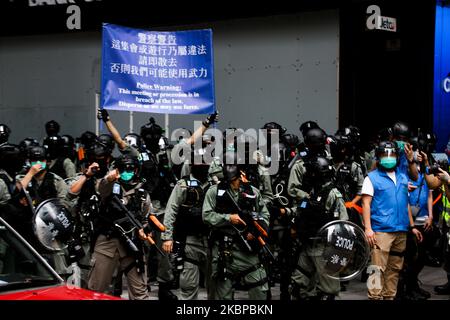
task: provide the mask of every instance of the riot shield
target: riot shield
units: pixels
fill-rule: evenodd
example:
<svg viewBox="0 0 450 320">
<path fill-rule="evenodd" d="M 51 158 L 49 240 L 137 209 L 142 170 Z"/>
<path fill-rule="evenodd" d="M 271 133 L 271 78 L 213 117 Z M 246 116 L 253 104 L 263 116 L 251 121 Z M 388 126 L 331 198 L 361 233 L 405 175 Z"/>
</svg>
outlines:
<svg viewBox="0 0 450 320">
<path fill-rule="evenodd" d="M 72 237 L 74 230 L 74 224 L 68 203 L 57 198 L 54 198 L 43 201 L 36 209 L 32 220 L 33 230 L 39 242 L 47 249 L 51 251 L 58 251 L 67 248 L 68 244 Z"/>
<path fill-rule="evenodd" d="M 347 281 L 353 279 L 361 273 L 367 265 L 370 255 L 370 247 L 367 241 L 364 231 L 358 226 L 350 221 L 337 220 L 325 224 L 318 232 L 313 242 L 313 258 L 319 273 L 326 275 L 328 277 L 342 281 Z"/>
</svg>

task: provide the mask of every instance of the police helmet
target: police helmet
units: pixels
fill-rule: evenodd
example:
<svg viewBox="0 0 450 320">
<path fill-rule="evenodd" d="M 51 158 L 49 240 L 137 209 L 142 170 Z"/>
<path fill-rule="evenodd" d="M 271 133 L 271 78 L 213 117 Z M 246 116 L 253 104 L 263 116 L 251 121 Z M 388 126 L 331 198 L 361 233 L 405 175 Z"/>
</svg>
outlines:
<svg viewBox="0 0 450 320">
<path fill-rule="evenodd" d="M 60 130 L 60 125 L 54 120 L 49 120 L 45 125 L 45 129 L 48 136 L 53 136 L 58 135 L 58 134 Z"/>
<path fill-rule="evenodd" d="M 146 124 L 140 127 L 140 135 L 147 145 L 155 145 L 159 142 L 159 138 L 160 138 L 164 131 L 161 126 L 155 123 L 155 120 L 152 116 L 149 120 L 149 123 Z"/>
<path fill-rule="evenodd" d="M 11 131 L 9 127 L 8 126 L 4 124 L 0 124 L 0 143 L 4 143 L 8 141 Z"/>
<path fill-rule="evenodd" d="M 95 159 L 107 157 L 111 155 L 111 151 L 107 146 L 103 144 L 98 142 L 99 143 L 95 143 L 91 148 L 87 150 L 87 155 L 89 159 L 92 159 L 92 161 L 95 161 Z"/>
<path fill-rule="evenodd" d="M 63 145 L 66 147 L 74 147 L 75 145 L 75 141 L 73 137 L 69 135 L 62 135 L 61 138 L 63 141 Z"/>
<path fill-rule="evenodd" d="M 318 156 L 316 157 L 312 157 L 307 161 L 305 163 L 305 168 L 308 174 L 315 179 L 319 183 L 324 183 L 332 180 L 334 176 L 334 169 L 329 160 L 323 157 Z"/>
<path fill-rule="evenodd" d="M 281 135 L 285 133 L 286 132 L 286 128 L 281 126 L 281 125 L 275 122 L 269 122 L 263 125 L 265 126 L 261 127 L 269 132 L 267 133 L 271 133 L 272 130 L 278 130 L 279 134 Z"/>
<path fill-rule="evenodd" d="M 31 162 L 36 161 L 42 161 L 47 159 L 47 153 L 46 149 L 42 146 L 33 146 L 29 148 L 28 157 Z"/>
<path fill-rule="evenodd" d="M 96 143 L 97 139 L 97 135 L 94 133 L 90 131 L 86 131 L 80 136 L 79 140 L 86 150 L 92 147 Z"/>
<path fill-rule="evenodd" d="M 115 142 L 113 138 L 110 134 L 102 134 L 98 136 L 97 140 L 102 144 L 108 149 L 109 149 L 111 153 L 114 150 L 115 146 Z"/>
<path fill-rule="evenodd" d="M 329 142 L 330 147 L 330 151 L 333 158 L 334 159 L 339 160 L 343 160 L 343 156 L 344 157 L 349 154 L 349 152 L 352 147 L 352 142 L 349 136 L 340 134 L 341 133 L 337 133 L 335 136 L 330 137 L 330 144 Z"/>
<path fill-rule="evenodd" d="M 124 140 L 131 146 L 136 148 L 139 149 L 142 147 L 142 140 L 141 136 L 135 133 L 128 133 L 128 134 L 124 136 Z"/>
<path fill-rule="evenodd" d="M 304 137 L 305 143 L 308 148 L 317 148 L 325 146 L 327 137 L 325 131 L 319 128 L 314 128 L 307 131 Z"/>
<path fill-rule="evenodd" d="M 307 121 L 303 123 L 302 123 L 300 127 L 299 128 L 300 132 L 301 132 L 303 137 L 305 137 L 306 133 L 311 129 L 315 129 L 320 128 L 317 122 L 311 121 Z"/>
<path fill-rule="evenodd" d="M 49 136 L 45 138 L 43 142 L 43 146 L 47 149 L 47 154 L 50 159 L 54 159 L 60 156 L 63 146 L 64 142 L 60 135 L 55 135 L 53 136 Z"/>
<path fill-rule="evenodd" d="M 393 125 L 392 129 L 392 133 L 394 138 L 402 140 L 406 140 L 410 138 L 411 135 L 409 127 L 406 123 L 402 122 L 397 122 Z"/>
<path fill-rule="evenodd" d="M 0 146 L 0 168 L 5 170 L 11 175 L 15 175 L 21 168 L 24 162 L 24 158 L 20 150 L 19 146 L 7 143 L 9 144 L 4 144 Z"/>
<path fill-rule="evenodd" d="M 137 172 L 140 168 L 140 163 L 137 157 L 133 156 L 129 154 L 123 154 L 116 159 L 114 163 L 114 167 L 118 169 L 120 173 L 127 171 L 129 172 L 134 171 L 137 175 Z"/>
<path fill-rule="evenodd" d="M 297 135 L 293 134 L 283 134 L 280 139 L 283 143 L 291 149 L 295 149 L 299 144 L 299 138 Z"/>
<path fill-rule="evenodd" d="M 386 127 L 381 129 L 380 129 L 377 134 L 377 137 L 378 141 L 387 141 L 391 140 L 393 134 L 392 129 L 393 128 Z"/>
<path fill-rule="evenodd" d="M 19 148 L 21 153 L 24 157 L 28 157 L 28 153 L 30 148 L 34 146 L 39 146 L 39 143 L 36 138 L 28 137 L 24 139 L 19 143 Z"/>
</svg>

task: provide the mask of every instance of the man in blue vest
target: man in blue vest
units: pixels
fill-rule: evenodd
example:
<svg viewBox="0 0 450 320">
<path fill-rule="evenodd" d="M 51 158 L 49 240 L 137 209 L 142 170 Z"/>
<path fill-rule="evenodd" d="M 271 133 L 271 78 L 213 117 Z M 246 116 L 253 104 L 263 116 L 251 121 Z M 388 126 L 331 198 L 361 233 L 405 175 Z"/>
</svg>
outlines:
<svg viewBox="0 0 450 320">
<path fill-rule="evenodd" d="M 406 238 L 408 230 L 412 231 L 421 242 L 421 233 L 414 227 L 414 223 L 408 207 L 408 176 L 416 182 L 418 175 L 417 168 L 413 160 L 412 148 L 410 144 L 405 144 L 404 151 L 408 164 L 407 168 L 399 166 L 400 151 L 395 143 L 385 141 L 380 142 L 376 150 L 377 169 L 369 173 L 365 179 L 362 190 L 363 214 L 365 233 L 369 243 L 372 248 L 371 265 L 367 272 L 372 272 L 368 279 L 368 298 L 372 300 L 393 300 L 396 295 L 399 273 L 403 266 L 403 258 L 406 245 Z"/>
</svg>

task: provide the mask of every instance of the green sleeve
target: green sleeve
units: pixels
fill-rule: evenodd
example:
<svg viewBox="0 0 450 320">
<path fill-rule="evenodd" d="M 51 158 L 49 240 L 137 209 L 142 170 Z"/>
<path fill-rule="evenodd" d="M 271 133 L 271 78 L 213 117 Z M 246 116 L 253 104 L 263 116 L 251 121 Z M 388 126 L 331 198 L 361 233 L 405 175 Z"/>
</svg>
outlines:
<svg viewBox="0 0 450 320">
<path fill-rule="evenodd" d="M 356 184 L 357 188 L 356 193 L 357 191 L 357 195 L 361 195 L 362 188 L 364 180 L 364 177 L 361 166 L 354 162 L 353 161 L 352 168 L 352 177 L 354 181 Z"/>
<path fill-rule="evenodd" d="M 4 204 L 9 200 L 11 199 L 11 195 L 10 194 L 7 186 L 5 182 L 1 179 L 0 180 L 0 204 Z"/>
<path fill-rule="evenodd" d="M 334 211 L 333 214 L 340 220 L 349 220 L 342 194 L 336 189 L 333 189 L 330 193 L 327 200 L 325 208 L 329 210 L 334 207 Z"/>
<path fill-rule="evenodd" d="M 292 168 L 290 174 L 288 184 L 288 194 L 296 200 L 298 201 L 298 200 L 309 197 L 308 193 L 307 193 L 301 189 L 302 185 L 302 181 L 305 171 L 306 171 L 301 160 L 295 163 L 295 164 Z"/>
<path fill-rule="evenodd" d="M 258 165 L 258 170 L 261 182 L 259 188 L 260 192 L 265 204 L 272 202 L 274 198 L 271 183 L 271 178 L 269 174 L 267 169 L 260 165 Z"/>
<path fill-rule="evenodd" d="M 63 163 L 64 168 L 67 178 L 70 178 L 76 176 L 76 168 L 73 162 L 68 158 L 66 158 Z"/>
<path fill-rule="evenodd" d="M 61 199 L 67 200 L 67 197 L 69 189 L 67 185 L 62 178 L 58 176 L 59 177 L 55 177 L 54 184 L 55 182 L 55 187 L 57 191 L 57 196 L 60 200 Z"/>
<path fill-rule="evenodd" d="M 173 240 L 173 234 L 174 226 L 177 216 L 180 205 L 184 202 L 185 198 L 185 190 L 183 184 L 185 187 L 185 180 L 180 180 L 173 189 L 171 194 L 168 200 L 164 216 L 164 221 L 163 223 L 166 228 L 165 232 L 161 233 L 161 238 L 163 241 L 168 240 Z"/>
<path fill-rule="evenodd" d="M 202 217 L 204 222 L 209 225 L 213 227 L 218 227 L 231 226 L 230 219 L 230 214 L 224 214 L 215 212 L 217 190 L 217 186 L 213 186 L 209 188 L 205 196 L 202 213 Z"/>
<path fill-rule="evenodd" d="M 257 209 L 261 218 L 263 219 L 267 226 L 269 226 L 270 220 L 270 214 L 267 208 L 266 203 L 261 193 L 255 188 L 253 188 L 253 189 L 257 196 Z"/>
</svg>

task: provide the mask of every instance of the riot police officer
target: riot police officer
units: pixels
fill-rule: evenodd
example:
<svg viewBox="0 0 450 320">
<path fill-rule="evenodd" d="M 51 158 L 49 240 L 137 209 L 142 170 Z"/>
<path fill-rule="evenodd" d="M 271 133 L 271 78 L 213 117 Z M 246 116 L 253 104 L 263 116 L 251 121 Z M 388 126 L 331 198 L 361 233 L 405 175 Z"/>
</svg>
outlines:
<svg viewBox="0 0 450 320">
<path fill-rule="evenodd" d="M 96 225 L 99 213 L 100 197 L 96 189 L 97 182 L 106 175 L 108 171 L 109 156 L 109 149 L 105 145 L 99 143 L 96 147 L 89 149 L 87 156 L 88 160 L 87 167 L 75 177 L 69 185 L 69 196 L 72 200 L 74 204 L 75 220 L 75 234 L 82 247 L 84 255 L 79 259 L 78 264 L 81 270 L 81 286 L 87 289 L 88 277 L 90 266 L 91 254 L 93 251 L 96 239 L 94 226 Z"/>
<path fill-rule="evenodd" d="M 163 250 L 169 253 L 173 251 L 178 255 L 183 255 L 179 265 L 174 266 L 182 268 L 180 278 L 181 300 L 195 300 L 198 298 L 200 275 L 200 270 L 205 275 L 209 275 L 207 255 L 208 247 L 208 229 L 202 220 L 202 208 L 205 193 L 208 187 L 208 172 L 209 166 L 202 159 L 198 162 L 194 161 L 195 154 L 199 154 L 200 158 L 202 153 L 197 151 L 192 153 L 194 156 L 191 161 L 191 174 L 179 180 L 172 192 L 167 205 L 164 220 L 164 224 L 167 230 L 162 234 L 163 246 Z"/>
<path fill-rule="evenodd" d="M 333 300 L 335 296 L 339 293 L 340 287 L 339 280 L 330 278 L 318 271 L 317 262 L 314 257 L 320 256 L 321 252 L 319 248 L 314 247 L 313 239 L 321 227 L 333 220 L 347 220 L 348 216 L 342 196 L 332 182 L 334 173 L 331 163 L 324 157 L 316 156 L 308 159 L 304 164 L 306 171 L 302 181 L 302 188 L 309 195 L 300 199 L 295 218 L 296 231 L 301 243 L 300 251 L 300 255 L 296 269 L 292 276 L 293 287 L 292 288 L 292 297 L 298 299 L 316 299 Z"/>
<path fill-rule="evenodd" d="M 302 186 L 303 184 L 303 177 L 306 173 L 306 169 L 304 165 L 304 162 L 311 158 L 319 156 L 329 158 L 327 151 L 325 146 L 327 137 L 325 133 L 322 129 L 318 128 L 312 128 L 305 132 L 304 138 L 307 151 L 303 157 L 296 161 L 291 170 L 288 183 L 288 193 L 293 199 L 293 204 L 295 205 L 301 199 L 309 197 L 309 194 L 303 190 Z"/>
<path fill-rule="evenodd" d="M 41 146 L 34 146 L 29 149 L 29 155 L 30 167 L 25 175 L 21 174 L 17 175 L 15 180 L 19 182 L 18 188 L 14 192 L 15 196 L 20 192 L 20 188 L 25 188 L 30 194 L 32 202 L 25 205 L 31 205 L 36 207 L 44 201 L 53 198 L 58 198 L 62 200 L 66 200 L 68 188 L 63 179 L 54 173 L 48 171 L 47 162 L 47 156 L 45 148 Z M 65 256 L 67 252 L 62 251 L 51 255 L 43 255 L 49 260 L 50 264 L 54 266 L 56 271 L 61 275 L 67 274 L 67 264 Z M 21 202 L 16 205 L 23 207 L 24 203 Z M 40 248 L 36 248 L 41 252 Z"/>
<path fill-rule="evenodd" d="M 149 299 L 145 270 L 145 261 L 143 255 L 143 243 L 138 239 L 145 239 L 146 235 L 142 229 L 137 230 L 127 217 L 127 209 L 138 221 L 143 221 L 151 209 L 150 196 L 144 190 L 138 176 L 139 164 L 137 157 L 125 154 L 119 157 L 115 162 L 115 168 L 99 181 L 97 190 L 101 199 L 101 207 L 97 224 L 97 236 L 91 263 L 92 268 L 89 278 L 88 288 L 95 291 L 106 292 L 112 281 L 114 271 L 118 267 L 123 271 L 127 278 L 130 299 Z M 125 205 L 125 210 L 121 205 Z"/>
<path fill-rule="evenodd" d="M 43 145 L 47 152 L 49 171 L 54 173 L 64 179 L 74 177 L 76 174 L 76 168 L 72 160 L 63 154 L 64 141 L 58 134 L 53 136 L 49 136 L 44 139 Z"/>
<path fill-rule="evenodd" d="M 59 123 L 54 120 L 49 120 L 45 125 L 45 129 L 47 136 L 53 136 L 58 135 L 60 131 L 60 127 Z"/>
<path fill-rule="evenodd" d="M 21 158 L 20 154 L 20 150 L 18 146 L 7 143 L 0 146 L 0 204 L 4 204 L 11 198 L 11 194 L 15 187 L 15 182 L 14 177 L 21 169 L 23 160 Z"/>
<path fill-rule="evenodd" d="M 330 146 L 331 153 L 333 160 L 333 164 L 335 171 L 335 185 L 341 193 L 345 201 L 348 208 L 350 220 L 362 227 L 362 220 L 361 216 L 362 212 L 362 208 L 358 205 L 361 198 L 361 193 L 364 177 L 362 167 L 359 163 L 353 160 L 351 153 L 352 143 L 354 143 L 353 139 L 347 135 L 342 135 L 339 130 L 332 139 Z"/>
<path fill-rule="evenodd" d="M 9 127 L 5 124 L 0 124 L 0 146 L 8 142 L 9 137 L 11 133 L 11 131 Z"/>
<path fill-rule="evenodd" d="M 68 189 L 63 179 L 59 176 L 51 172 L 49 172 L 47 164 L 47 154 L 45 148 L 41 146 L 36 146 L 29 149 L 29 160 L 31 166 L 26 174 L 17 176 L 16 180 L 20 182 L 23 187 L 29 189 L 32 197 L 36 205 L 45 200 L 51 198 L 56 198 L 65 199 L 67 194 Z"/>
<path fill-rule="evenodd" d="M 233 288 L 235 284 L 239 284 L 248 291 L 250 299 L 262 300 L 267 299 L 269 289 L 267 275 L 259 255 L 259 246 L 255 237 L 241 232 L 246 224 L 240 216 L 238 209 L 253 211 L 252 219 L 256 219 L 267 228 L 269 223 L 269 213 L 259 192 L 255 187 L 243 182 L 240 169 L 236 161 L 227 161 L 223 168 L 224 180 L 217 185 L 212 186 L 207 192 L 203 206 L 203 220 L 213 229 L 211 237 L 212 247 L 212 280 L 214 281 L 215 291 L 214 297 L 219 300 L 224 299 L 228 300 L 233 299 Z"/>
</svg>

